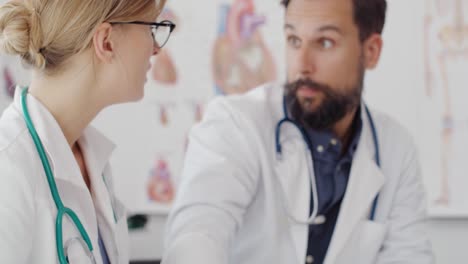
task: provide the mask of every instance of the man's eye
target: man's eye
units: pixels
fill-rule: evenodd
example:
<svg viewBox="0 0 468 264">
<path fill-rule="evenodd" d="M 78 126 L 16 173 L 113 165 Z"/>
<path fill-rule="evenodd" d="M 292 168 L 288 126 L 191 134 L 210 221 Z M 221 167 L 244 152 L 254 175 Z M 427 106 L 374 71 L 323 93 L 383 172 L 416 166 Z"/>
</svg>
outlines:
<svg viewBox="0 0 468 264">
<path fill-rule="evenodd" d="M 323 38 L 320 40 L 320 44 L 323 49 L 329 49 L 333 48 L 335 44 L 334 41 L 333 41 L 329 39 Z"/>
<path fill-rule="evenodd" d="M 292 46 L 292 47 L 296 48 L 300 47 L 301 43 L 302 43 L 300 39 L 294 36 L 289 36 L 287 39 L 288 45 Z"/>
</svg>

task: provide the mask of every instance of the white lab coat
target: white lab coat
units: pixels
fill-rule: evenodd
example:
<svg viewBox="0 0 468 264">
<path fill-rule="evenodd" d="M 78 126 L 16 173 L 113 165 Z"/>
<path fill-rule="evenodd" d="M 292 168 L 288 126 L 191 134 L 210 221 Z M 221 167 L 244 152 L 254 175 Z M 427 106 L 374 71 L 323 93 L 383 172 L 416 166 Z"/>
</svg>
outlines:
<svg viewBox="0 0 468 264">
<path fill-rule="evenodd" d="M 204 120 L 191 131 L 189 146 L 177 198 L 168 221 L 163 264 L 201 263 L 206 264 L 264 264 L 305 263 L 308 238 L 308 226 L 294 223 L 288 218 L 278 183 L 284 188 L 286 199 L 295 217 L 306 220 L 309 214 L 311 190 L 307 165 L 307 148 L 299 131 L 291 125 L 282 126 L 280 141 L 283 149 L 283 160 L 277 160 L 275 148 L 275 126 L 284 116 L 282 108 L 283 88 L 279 85 L 266 85 L 243 95 L 217 99 L 208 106 Z M 371 110 L 378 132 L 382 168 L 378 168 L 374 159 L 374 145 L 367 115 L 362 114 L 363 130 L 353 161 L 348 185 L 324 264 L 347 264 L 351 263 L 368 264 L 401 263 L 422 264 L 433 263 L 433 254 L 426 233 L 425 222 L 426 200 L 415 145 L 406 131 L 386 115 Z M 370 208 L 377 193 L 379 197 L 375 221 L 369 221 Z"/>
<path fill-rule="evenodd" d="M 0 263 L 58 263 L 55 226 L 57 210 L 51 195 L 44 170 L 32 139 L 28 131 L 23 118 L 19 91 L 17 91 L 14 101 L 4 112 L 0 121 Z M 97 263 L 102 263 L 98 242 L 98 226 L 110 259 L 111 263 L 128 263 L 128 233 L 125 213 L 121 204 L 116 199 L 112 191 L 112 184 L 108 161 L 114 145 L 95 129 L 88 127 L 78 141 L 83 152 L 92 186 L 92 196 L 83 179 L 78 165 L 58 124 L 48 110 L 32 96 L 28 95 L 27 101 L 30 115 L 47 154 L 61 198 L 65 206 L 71 208 L 78 216 L 89 235 L 94 249 L 94 255 Z M 79 236 L 78 232 L 66 216 L 63 225 L 63 239 L 64 243 L 70 238 Z M 86 263 L 81 247 L 73 246 L 70 250 L 71 263 Z M 118 221 L 114 220 L 114 211 Z"/>
</svg>

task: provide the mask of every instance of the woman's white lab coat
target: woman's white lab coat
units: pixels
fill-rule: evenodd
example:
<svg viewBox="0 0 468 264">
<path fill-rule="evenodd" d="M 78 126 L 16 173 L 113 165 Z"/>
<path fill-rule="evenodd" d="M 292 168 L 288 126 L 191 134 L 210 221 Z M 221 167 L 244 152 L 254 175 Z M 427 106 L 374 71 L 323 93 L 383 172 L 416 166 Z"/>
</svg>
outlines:
<svg viewBox="0 0 468 264">
<path fill-rule="evenodd" d="M 55 225 L 57 210 L 51 195 L 44 170 L 34 144 L 25 124 L 22 111 L 19 91 L 17 91 L 13 102 L 4 112 L 0 121 L 0 263 L 58 263 Z M 83 152 L 91 182 L 92 196 L 83 179 L 78 165 L 58 124 L 50 113 L 40 102 L 28 94 L 28 106 L 31 117 L 49 159 L 58 189 L 64 205 L 72 209 L 78 216 L 91 239 L 97 263 L 102 263 L 98 242 L 98 227 L 109 256 L 111 263 L 128 263 L 128 233 L 125 213 L 120 203 L 116 199 L 112 191 L 112 185 L 108 161 L 114 145 L 96 130 L 89 126 L 78 141 Z M 78 232 L 66 216 L 63 225 L 63 239 L 64 243 L 70 238 L 79 236 Z M 85 255 L 76 244 L 70 248 L 71 263 L 88 263 L 82 262 Z"/>
<path fill-rule="evenodd" d="M 288 218 L 285 209 L 286 202 L 295 218 L 306 220 L 309 214 L 311 190 L 307 165 L 307 148 L 299 131 L 291 125 L 282 126 L 280 139 L 283 150 L 283 159 L 277 159 L 275 148 L 275 126 L 284 116 L 282 108 L 283 88 L 279 85 L 266 85 L 243 95 L 217 99 L 208 107 L 204 121 L 193 129 L 176 202 L 168 221 L 164 264 L 202 263 L 207 264 L 261 264 L 306 263 L 306 252 L 308 240 L 308 226 L 295 223 Z M 324 264 L 347 264 L 351 263 L 368 264 L 401 263 L 422 264 L 433 263 L 431 246 L 426 235 L 425 221 L 426 201 L 415 145 L 408 133 L 387 116 L 371 110 L 378 134 L 382 167 L 378 167 L 374 160 L 375 152 L 368 118 L 362 113 L 363 130 L 353 161 L 348 185 Z M 379 195 L 375 221 L 368 220 L 371 206 L 377 194 Z M 281 195 L 281 188 L 285 189 L 285 195 Z"/>
</svg>

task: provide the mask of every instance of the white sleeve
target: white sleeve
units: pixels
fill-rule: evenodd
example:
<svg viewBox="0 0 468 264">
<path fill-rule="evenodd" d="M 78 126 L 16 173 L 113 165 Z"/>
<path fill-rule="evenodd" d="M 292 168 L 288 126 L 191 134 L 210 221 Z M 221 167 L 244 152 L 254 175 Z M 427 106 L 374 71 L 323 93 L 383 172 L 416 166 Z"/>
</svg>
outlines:
<svg viewBox="0 0 468 264">
<path fill-rule="evenodd" d="M 235 117 L 224 99 L 219 99 L 210 105 L 207 110 L 206 116 L 202 123 L 193 129 L 191 134 L 183 172 L 176 202 L 168 220 L 163 264 L 172 264 L 200 263 L 209 264 L 227 264 L 233 237 L 243 220 L 243 216 L 255 193 L 259 175 L 258 163 L 253 144 L 248 142 L 248 136 L 245 130 L 248 126 L 246 122 Z"/>
<path fill-rule="evenodd" d="M 35 206 L 34 205 L 34 190 L 33 185 L 24 174 L 21 166 L 27 166 L 30 164 L 19 164 L 10 157 L 7 150 L 3 150 L 0 154 L 0 221 L 3 221 L 0 225 L 0 263 L 13 263 L 17 264 L 26 263 L 32 248 L 34 233 Z"/>
</svg>

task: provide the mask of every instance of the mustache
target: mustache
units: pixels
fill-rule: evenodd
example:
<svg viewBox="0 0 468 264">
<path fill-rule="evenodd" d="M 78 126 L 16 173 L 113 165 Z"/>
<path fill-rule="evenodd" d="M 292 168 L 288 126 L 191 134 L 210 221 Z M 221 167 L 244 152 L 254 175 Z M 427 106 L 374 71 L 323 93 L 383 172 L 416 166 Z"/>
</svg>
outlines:
<svg viewBox="0 0 468 264">
<path fill-rule="evenodd" d="M 313 79 L 306 78 L 302 78 L 304 79 L 299 79 L 293 82 L 290 82 L 285 85 L 285 90 L 287 94 L 291 95 L 295 95 L 298 89 L 302 87 L 307 87 L 307 88 L 323 92 L 327 95 L 329 95 L 333 94 L 331 87 L 327 85 L 311 80 Z"/>
<path fill-rule="evenodd" d="M 320 130 L 329 128 L 343 117 L 348 112 L 354 107 L 358 107 L 361 99 L 361 93 L 362 89 L 360 83 L 355 85 L 354 88 L 349 87 L 340 93 L 338 88 L 331 88 L 330 86 L 313 81 L 313 80 L 304 78 L 285 84 L 285 88 L 284 93 L 286 102 L 286 106 L 292 118 L 305 126 Z M 297 96 L 297 90 L 302 87 L 305 87 L 323 92 L 325 96 L 318 108 L 312 111 L 303 108 L 303 107 Z"/>
</svg>

